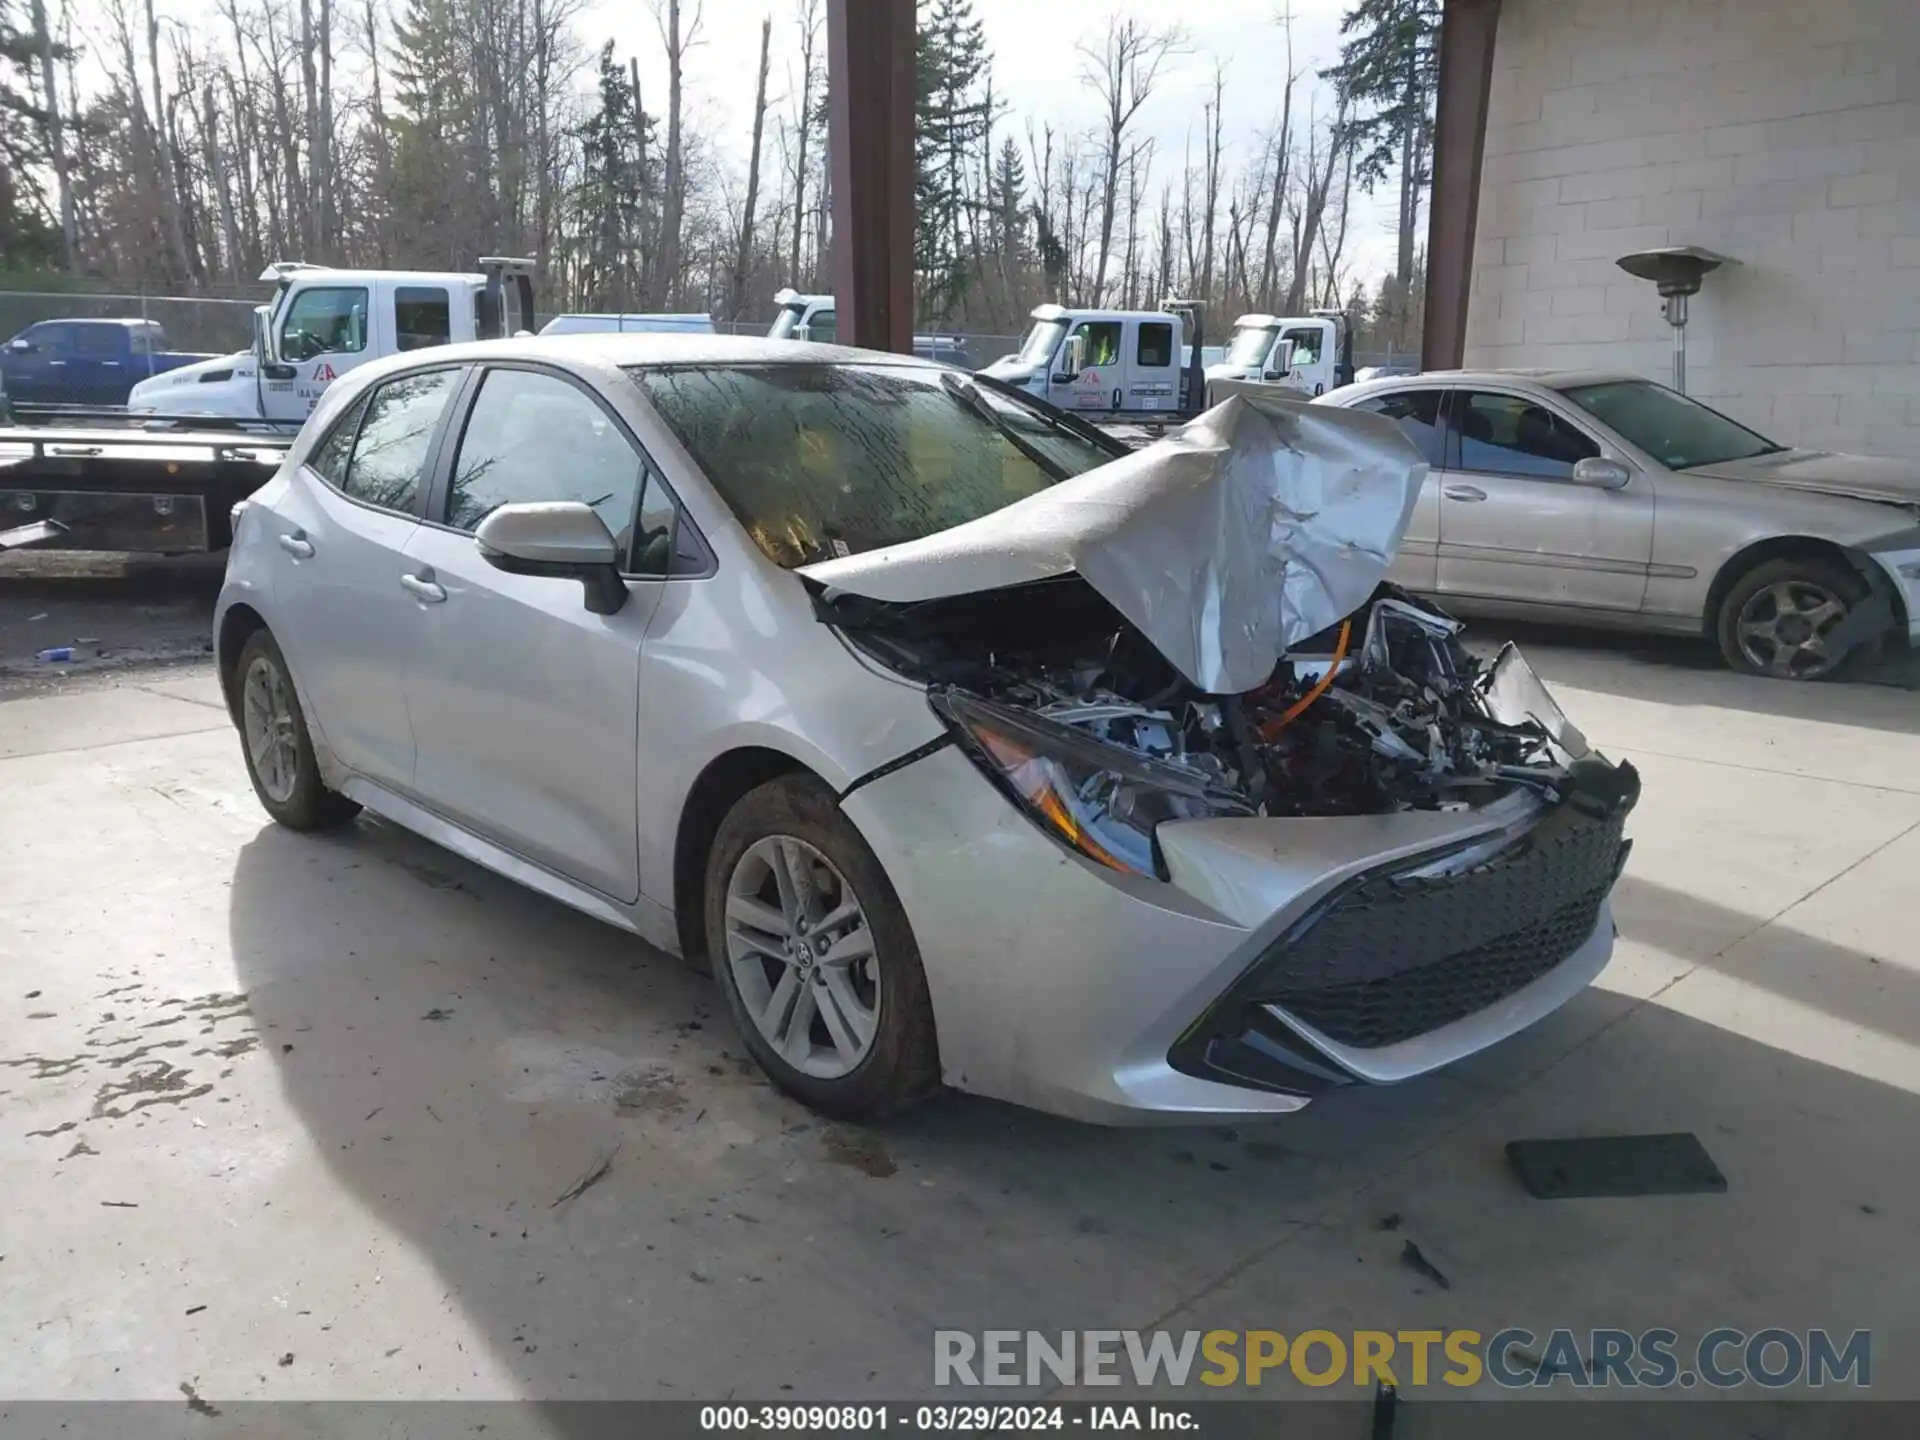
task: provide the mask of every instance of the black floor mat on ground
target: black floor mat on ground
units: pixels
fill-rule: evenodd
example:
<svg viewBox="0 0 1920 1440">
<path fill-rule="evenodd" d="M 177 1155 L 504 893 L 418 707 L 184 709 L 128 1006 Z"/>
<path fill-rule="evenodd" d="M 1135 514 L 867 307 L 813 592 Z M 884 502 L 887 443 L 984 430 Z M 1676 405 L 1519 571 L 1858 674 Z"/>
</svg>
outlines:
<svg viewBox="0 0 1920 1440">
<path fill-rule="evenodd" d="M 1505 1151 L 1530 1195 L 1543 1199 L 1644 1196 L 1662 1194 L 1725 1193 L 1728 1182 L 1692 1133 L 1661 1134 L 1510 1141 Z"/>
</svg>

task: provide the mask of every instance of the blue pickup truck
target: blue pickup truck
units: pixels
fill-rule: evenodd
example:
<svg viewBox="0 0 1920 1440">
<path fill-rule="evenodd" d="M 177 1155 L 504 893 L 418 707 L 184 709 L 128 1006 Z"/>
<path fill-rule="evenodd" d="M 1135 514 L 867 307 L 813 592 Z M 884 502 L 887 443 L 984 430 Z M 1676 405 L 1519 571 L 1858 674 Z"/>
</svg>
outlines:
<svg viewBox="0 0 1920 1440">
<path fill-rule="evenodd" d="M 124 406 L 132 385 L 151 376 L 211 357 L 172 351 L 160 324 L 143 319 L 64 319 L 39 322 L 17 333 L 0 351 L 0 386 L 14 406 Z"/>
</svg>

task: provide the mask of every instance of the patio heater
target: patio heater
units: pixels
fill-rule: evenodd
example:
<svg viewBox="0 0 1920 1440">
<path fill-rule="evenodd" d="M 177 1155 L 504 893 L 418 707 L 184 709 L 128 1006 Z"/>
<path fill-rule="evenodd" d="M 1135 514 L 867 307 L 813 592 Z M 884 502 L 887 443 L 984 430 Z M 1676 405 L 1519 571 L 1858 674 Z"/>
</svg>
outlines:
<svg viewBox="0 0 1920 1440">
<path fill-rule="evenodd" d="M 1689 297 L 1699 291 L 1704 276 L 1723 265 L 1740 263 L 1729 258 L 1695 246 L 1677 246 L 1638 252 L 1621 258 L 1615 263 L 1633 277 L 1653 282 L 1663 300 L 1663 312 L 1673 334 L 1673 387 L 1682 393 L 1686 392 L 1686 331 Z"/>
</svg>

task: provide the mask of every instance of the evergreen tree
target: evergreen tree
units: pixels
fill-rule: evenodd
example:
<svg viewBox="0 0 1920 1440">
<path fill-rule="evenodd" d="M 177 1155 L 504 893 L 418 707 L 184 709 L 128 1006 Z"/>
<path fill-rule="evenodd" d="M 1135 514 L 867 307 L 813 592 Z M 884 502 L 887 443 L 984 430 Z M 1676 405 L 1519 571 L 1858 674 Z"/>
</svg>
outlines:
<svg viewBox="0 0 1920 1440">
<path fill-rule="evenodd" d="M 0 0 L 0 270 L 53 265 L 60 254 L 60 233 L 51 220 L 37 176 L 40 167 L 50 161 L 45 142 L 45 113 L 32 93 L 34 67 L 38 64 L 32 30 L 19 28 L 9 0 Z"/>
<path fill-rule="evenodd" d="M 577 198 L 583 233 L 581 238 L 585 259 L 583 287 L 594 301 L 620 310 L 638 301 L 641 288 L 640 257 L 650 250 L 657 217 L 652 208 L 657 194 L 650 159 L 653 122 L 640 109 L 627 69 L 614 60 L 612 41 L 603 46 L 598 69 L 598 107 L 581 126 L 582 179 Z"/>
<path fill-rule="evenodd" d="M 1341 62 L 1322 73 L 1337 88 L 1354 113 L 1343 138 L 1355 148 L 1355 176 L 1370 194 L 1393 173 L 1399 181 L 1393 334 L 1397 343 L 1410 343 L 1415 237 L 1422 193 L 1430 183 L 1442 0 L 1357 0 L 1343 20 Z"/>
<path fill-rule="evenodd" d="M 916 220 L 915 261 L 920 283 L 920 308 L 924 319 L 945 320 L 961 305 L 972 277 L 969 241 L 972 201 L 969 180 L 972 162 L 990 129 L 991 111 L 983 92 L 989 61 L 982 24 L 973 14 L 972 0 L 921 0 L 916 33 Z"/>
</svg>

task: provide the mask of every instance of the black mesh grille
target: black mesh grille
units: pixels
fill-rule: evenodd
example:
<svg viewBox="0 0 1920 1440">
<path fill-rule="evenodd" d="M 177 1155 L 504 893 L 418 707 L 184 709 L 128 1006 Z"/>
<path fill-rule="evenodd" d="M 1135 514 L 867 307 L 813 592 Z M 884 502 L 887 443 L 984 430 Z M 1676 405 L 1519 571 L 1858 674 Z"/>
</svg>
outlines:
<svg viewBox="0 0 1920 1440">
<path fill-rule="evenodd" d="M 1289 993 L 1278 1001 L 1287 1011 L 1335 1041 L 1359 1048 L 1374 1048 L 1394 1044 L 1431 1031 L 1489 1007 L 1541 977 L 1571 955 L 1592 933 L 1607 889 L 1603 886 L 1537 923 L 1431 963 L 1379 979 Z"/>
<path fill-rule="evenodd" d="M 1389 1045 L 1435 1029 L 1490 1006 L 1559 965 L 1590 936 L 1628 847 L 1621 833 L 1629 804 L 1598 815 L 1568 803 L 1549 815 L 1509 850 L 1485 863 L 1454 874 L 1430 876 L 1378 873 L 1348 887 L 1272 946 L 1250 973 L 1243 999 L 1275 1004 L 1338 1043 L 1367 1048 Z"/>
</svg>

